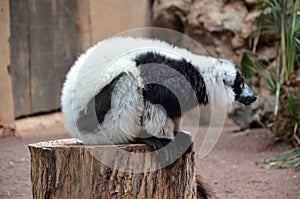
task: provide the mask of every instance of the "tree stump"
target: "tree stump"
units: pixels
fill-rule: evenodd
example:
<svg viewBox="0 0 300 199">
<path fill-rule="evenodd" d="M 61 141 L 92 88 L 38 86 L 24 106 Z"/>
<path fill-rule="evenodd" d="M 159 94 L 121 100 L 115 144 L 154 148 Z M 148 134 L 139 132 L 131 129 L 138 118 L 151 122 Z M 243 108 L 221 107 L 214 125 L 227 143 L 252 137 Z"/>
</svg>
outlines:
<svg viewBox="0 0 300 199">
<path fill-rule="evenodd" d="M 29 145 L 31 156 L 31 174 L 33 198 L 102 198 L 179 198 L 196 198 L 195 165 L 193 151 L 179 158 L 172 168 L 162 168 L 157 170 L 158 163 L 155 156 L 146 145 L 140 144 L 89 146 L 84 146 L 78 139 L 66 139 L 39 143 Z"/>
</svg>

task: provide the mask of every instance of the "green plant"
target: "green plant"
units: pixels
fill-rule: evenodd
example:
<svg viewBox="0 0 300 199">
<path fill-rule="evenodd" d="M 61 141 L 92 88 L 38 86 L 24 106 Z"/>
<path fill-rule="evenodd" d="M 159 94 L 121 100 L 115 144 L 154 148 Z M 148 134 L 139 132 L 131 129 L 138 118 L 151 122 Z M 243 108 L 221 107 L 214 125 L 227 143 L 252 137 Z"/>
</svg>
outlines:
<svg viewBox="0 0 300 199">
<path fill-rule="evenodd" d="M 275 98 L 274 113 L 274 120 L 271 126 L 272 130 L 277 138 L 286 138 L 292 140 L 297 144 L 300 144 L 299 137 L 300 132 L 298 127 L 299 125 L 299 120 L 298 116 L 300 113 L 299 107 L 300 103 L 300 96 L 295 92 L 291 92 L 291 87 L 300 87 L 300 83 L 298 84 L 294 74 L 299 67 L 300 41 L 300 0 L 264 0 L 259 4 L 261 7 L 261 13 L 256 22 L 256 29 L 253 40 L 252 51 L 246 50 L 242 55 L 239 64 L 242 72 L 249 81 L 253 83 L 254 74 L 258 74 L 266 83 L 271 94 L 274 94 Z M 256 50 L 262 43 L 267 43 L 276 47 L 276 60 L 270 60 L 258 54 Z M 292 128 L 287 128 L 283 125 L 283 121 L 287 126 L 292 124 Z M 291 132 L 284 131 L 284 129 L 292 129 Z"/>
<path fill-rule="evenodd" d="M 266 168 L 288 168 L 292 167 L 295 168 L 300 167 L 300 147 L 297 147 L 293 149 L 286 152 L 285 152 L 272 156 L 264 161 L 264 165 L 262 165 Z"/>
<path fill-rule="evenodd" d="M 287 107 L 290 117 L 291 120 L 294 125 L 293 134 L 294 139 L 299 143 L 300 143 L 299 137 L 297 135 L 297 131 L 299 123 L 298 118 L 299 113 L 300 115 L 300 108 L 299 110 L 300 104 L 300 100 L 295 99 L 295 98 L 292 94 L 288 93 L 287 96 Z"/>
</svg>

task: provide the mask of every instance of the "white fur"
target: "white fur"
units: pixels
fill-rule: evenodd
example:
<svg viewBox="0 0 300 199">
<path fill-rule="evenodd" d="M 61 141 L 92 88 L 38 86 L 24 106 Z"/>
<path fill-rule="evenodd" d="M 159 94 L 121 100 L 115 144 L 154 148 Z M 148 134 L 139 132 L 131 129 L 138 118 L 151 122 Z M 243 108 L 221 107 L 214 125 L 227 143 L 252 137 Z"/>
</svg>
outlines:
<svg viewBox="0 0 300 199">
<path fill-rule="evenodd" d="M 213 58 L 212 57 L 213 67 L 206 64 L 205 68 L 195 64 L 198 68 L 205 82 L 207 90 L 208 90 L 209 98 L 209 103 L 213 106 L 219 106 L 217 107 L 223 109 L 226 111 L 230 111 L 235 98 L 235 94 L 232 89 L 230 85 L 233 85 L 236 77 L 236 70 L 233 64 L 230 62 L 226 60 L 220 60 Z M 226 81 L 224 85 L 224 80 Z"/>
<path fill-rule="evenodd" d="M 73 136 L 82 139 L 85 144 L 99 144 L 126 143 L 136 137 L 142 128 L 146 128 L 147 132 L 152 134 L 157 137 L 173 139 L 174 124 L 170 118 L 167 118 L 166 113 L 159 107 L 150 103 L 143 104 L 143 98 L 139 89 L 143 87 L 139 72 L 133 60 L 136 56 L 144 52 L 150 51 L 159 53 L 174 59 L 180 59 L 182 57 L 191 62 L 199 71 L 204 79 L 209 95 L 209 101 L 217 104 L 224 108 L 230 107 L 234 100 L 235 95 L 230 86 L 227 86 L 233 84 L 236 74 L 236 70 L 231 62 L 210 57 L 202 56 L 193 54 L 185 49 L 178 48 L 164 42 L 156 40 L 140 38 L 122 37 L 116 37 L 99 43 L 93 46 L 80 56 L 68 74 L 63 88 L 61 102 L 65 120 L 65 126 Z M 88 104 L 96 94 L 100 92 L 103 87 L 107 85 L 122 72 L 127 73 L 117 83 L 112 95 L 111 104 L 111 108 L 105 116 L 104 120 L 101 125 L 97 124 L 93 127 L 78 126 L 85 122 L 83 119 L 88 120 L 95 121 L 95 113 L 93 108 L 88 108 Z M 147 115 L 149 116 L 144 118 L 143 124 L 140 124 L 140 117 Z"/>
<path fill-rule="evenodd" d="M 174 129 L 174 125 L 173 121 L 169 118 L 168 118 L 166 113 L 163 107 L 159 105 L 154 105 L 150 102 L 146 102 L 144 109 L 145 110 L 143 116 L 143 126 L 147 131 L 150 134 L 156 137 L 160 138 L 164 138 L 173 139 L 174 137 L 174 133 L 173 135 Z"/>
</svg>

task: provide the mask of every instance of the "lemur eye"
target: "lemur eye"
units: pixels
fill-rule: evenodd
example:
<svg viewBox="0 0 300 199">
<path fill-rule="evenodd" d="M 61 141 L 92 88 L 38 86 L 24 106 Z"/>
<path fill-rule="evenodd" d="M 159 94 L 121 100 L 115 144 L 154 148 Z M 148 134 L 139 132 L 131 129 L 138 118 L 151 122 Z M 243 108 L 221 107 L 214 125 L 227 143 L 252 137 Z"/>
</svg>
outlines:
<svg viewBox="0 0 300 199">
<path fill-rule="evenodd" d="M 240 83 L 240 88 L 242 89 L 244 87 L 244 83 Z"/>
</svg>

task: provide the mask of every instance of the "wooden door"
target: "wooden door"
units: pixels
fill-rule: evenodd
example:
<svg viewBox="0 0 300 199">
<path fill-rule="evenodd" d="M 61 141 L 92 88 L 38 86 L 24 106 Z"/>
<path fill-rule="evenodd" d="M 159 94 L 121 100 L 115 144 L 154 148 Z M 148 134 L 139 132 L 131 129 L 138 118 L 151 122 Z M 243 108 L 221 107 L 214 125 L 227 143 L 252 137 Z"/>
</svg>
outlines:
<svg viewBox="0 0 300 199">
<path fill-rule="evenodd" d="M 77 15 L 77 7 L 76 0 L 10 0 L 11 28 L 11 37 L 10 41 L 11 49 L 11 62 L 10 71 L 12 78 L 13 91 L 14 97 L 15 117 L 17 117 L 60 109 L 60 102 L 61 88 L 67 71 L 77 57 L 78 38 Z"/>
</svg>

